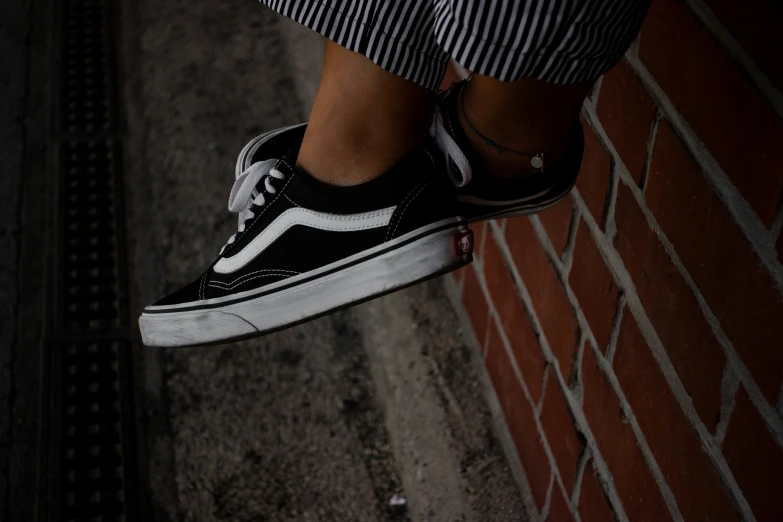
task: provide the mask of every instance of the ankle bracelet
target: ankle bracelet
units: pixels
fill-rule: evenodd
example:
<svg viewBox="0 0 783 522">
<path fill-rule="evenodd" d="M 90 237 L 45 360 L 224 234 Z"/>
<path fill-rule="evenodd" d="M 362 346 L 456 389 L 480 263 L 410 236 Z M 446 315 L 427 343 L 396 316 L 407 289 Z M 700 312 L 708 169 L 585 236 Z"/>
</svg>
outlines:
<svg viewBox="0 0 783 522">
<path fill-rule="evenodd" d="M 472 131 L 484 141 L 488 145 L 496 149 L 498 153 L 507 152 L 519 155 L 527 156 L 531 157 L 530 162 L 531 167 L 538 169 L 543 173 L 545 166 L 545 156 L 543 151 L 535 153 L 519 151 L 502 146 L 487 136 L 481 133 L 472 123 L 468 118 L 465 110 L 464 101 L 465 90 L 470 81 L 470 77 L 465 81 L 465 85 L 457 95 L 460 97 L 460 103 L 463 117 Z M 570 132 L 556 143 L 552 148 L 561 145 L 572 136 Z"/>
</svg>

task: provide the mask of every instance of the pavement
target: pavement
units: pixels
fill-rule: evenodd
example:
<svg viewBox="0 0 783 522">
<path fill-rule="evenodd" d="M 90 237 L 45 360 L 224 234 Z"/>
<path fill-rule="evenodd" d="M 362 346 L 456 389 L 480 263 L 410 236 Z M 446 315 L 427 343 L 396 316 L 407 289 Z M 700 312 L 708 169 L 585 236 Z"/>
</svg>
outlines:
<svg viewBox="0 0 783 522">
<path fill-rule="evenodd" d="M 146 520 L 169 521 L 526 521 L 522 499 L 498 439 L 473 350 L 468 347 L 441 280 L 434 280 L 263 338 L 223 346 L 161 350 L 134 347 L 140 471 Z M 225 209 L 236 155 L 247 141 L 261 132 L 306 119 L 319 82 L 323 45 L 321 37 L 251 0 L 128 0 L 120 3 L 122 30 L 118 34 L 122 96 L 126 117 L 124 158 L 131 298 L 134 311 L 198 277 L 236 228 L 236 217 Z M 26 291 L 15 283 L 18 270 L 37 270 L 14 252 L 23 228 L 20 209 L 21 193 L 36 186 L 22 178 L 23 133 L 17 110 L 25 104 L 25 83 L 0 81 L 2 158 L 14 176 L 0 176 L 0 315 L 3 325 L 34 321 L 36 307 L 23 314 L 17 303 Z M 22 345 L 11 328 L 0 329 L 0 520 L 16 520 L 7 492 L 14 447 L 8 450 L 12 402 L 23 402 L 9 377 L 20 363 L 2 343 Z M 2 25 L 1 44 L 21 45 L 11 66 L 24 69 L 24 13 L 14 11 L 11 4 L 0 6 L 0 21 L 10 12 L 19 27 L 14 31 Z M 26 328 L 28 338 L 38 330 Z M 34 356 L 24 364 L 34 367 Z"/>
<path fill-rule="evenodd" d="M 0 521 L 9 514 L 12 495 L 10 481 L 12 462 L 11 448 L 14 427 L 13 416 L 15 352 L 13 348 L 16 343 L 16 326 L 19 314 L 19 290 L 18 285 L 19 237 L 22 224 L 21 211 L 21 192 L 24 148 L 24 133 L 23 122 L 26 102 L 27 14 L 25 6 L 15 2 L 3 2 L 0 6 L 0 97 Z"/>
</svg>

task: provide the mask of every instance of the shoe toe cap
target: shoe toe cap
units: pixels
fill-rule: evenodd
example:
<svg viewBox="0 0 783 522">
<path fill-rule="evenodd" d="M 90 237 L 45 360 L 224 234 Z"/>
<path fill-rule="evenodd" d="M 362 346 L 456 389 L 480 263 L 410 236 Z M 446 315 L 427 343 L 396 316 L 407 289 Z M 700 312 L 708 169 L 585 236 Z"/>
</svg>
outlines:
<svg viewBox="0 0 783 522">
<path fill-rule="evenodd" d="M 172 293 L 155 302 L 152 306 L 165 306 L 182 304 L 196 302 L 201 300 L 201 277 L 195 281 Z"/>
</svg>

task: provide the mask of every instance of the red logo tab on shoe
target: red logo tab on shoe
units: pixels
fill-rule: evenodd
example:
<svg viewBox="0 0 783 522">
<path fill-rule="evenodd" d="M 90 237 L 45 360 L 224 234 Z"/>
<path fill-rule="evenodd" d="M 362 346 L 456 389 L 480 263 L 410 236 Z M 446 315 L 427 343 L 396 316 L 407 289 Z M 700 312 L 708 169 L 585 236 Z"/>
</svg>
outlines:
<svg viewBox="0 0 783 522">
<path fill-rule="evenodd" d="M 453 239 L 453 250 L 455 256 L 461 256 L 471 254 L 473 251 L 473 231 L 469 229 L 468 230 L 455 233 L 452 237 Z"/>
</svg>

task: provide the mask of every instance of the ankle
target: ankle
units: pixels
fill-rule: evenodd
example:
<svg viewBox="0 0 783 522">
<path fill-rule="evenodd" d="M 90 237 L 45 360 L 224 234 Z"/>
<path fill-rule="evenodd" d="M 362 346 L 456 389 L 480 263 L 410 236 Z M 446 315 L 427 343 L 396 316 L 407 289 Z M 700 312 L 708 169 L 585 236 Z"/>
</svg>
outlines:
<svg viewBox="0 0 783 522">
<path fill-rule="evenodd" d="M 574 129 L 577 125 L 582 101 L 588 85 L 560 86 L 529 80 L 506 83 L 480 76 L 474 78 L 457 93 L 453 109 L 481 169 L 494 176 L 504 178 L 520 177 L 542 171 L 531 161 L 537 155 L 543 159 L 544 171 L 563 157 L 572 142 Z M 475 82 L 476 86 L 467 87 Z"/>
<path fill-rule="evenodd" d="M 556 128 L 550 127 L 547 132 L 537 132 L 533 126 L 522 124 L 502 130 L 494 129 L 486 134 L 472 118 L 466 116 L 461 107 L 461 100 L 458 99 L 455 112 L 458 121 L 473 153 L 474 161 L 478 160 L 478 166 L 481 171 L 498 178 L 517 178 L 544 171 L 563 157 L 571 144 L 575 120 Z M 536 166 L 539 160 L 543 162 L 543 170 Z"/>
<path fill-rule="evenodd" d="M 343 186 L 360 184 L 379 176 L 426 139 L 434 100 L 431 91 L 384 70 L 363 56 L 327 42 L 323 74 L 297 161 L 297 165 L 324 183 Z"/>
<path fill-rule="evenodd" d="M 345 186 L 357 185 L 371 180 L 387 171 L 403 157 L 416 147 L 422 145 L 427 136 L 426 129 L 404 128 L 372 119 L 358 123 L 354 121 L 349 122 L 338 119 L 326 122 L 316 118 L 309 123 L 297 159 L 297 166 L 319 180 L 330 185 Z"/>
</svg>

